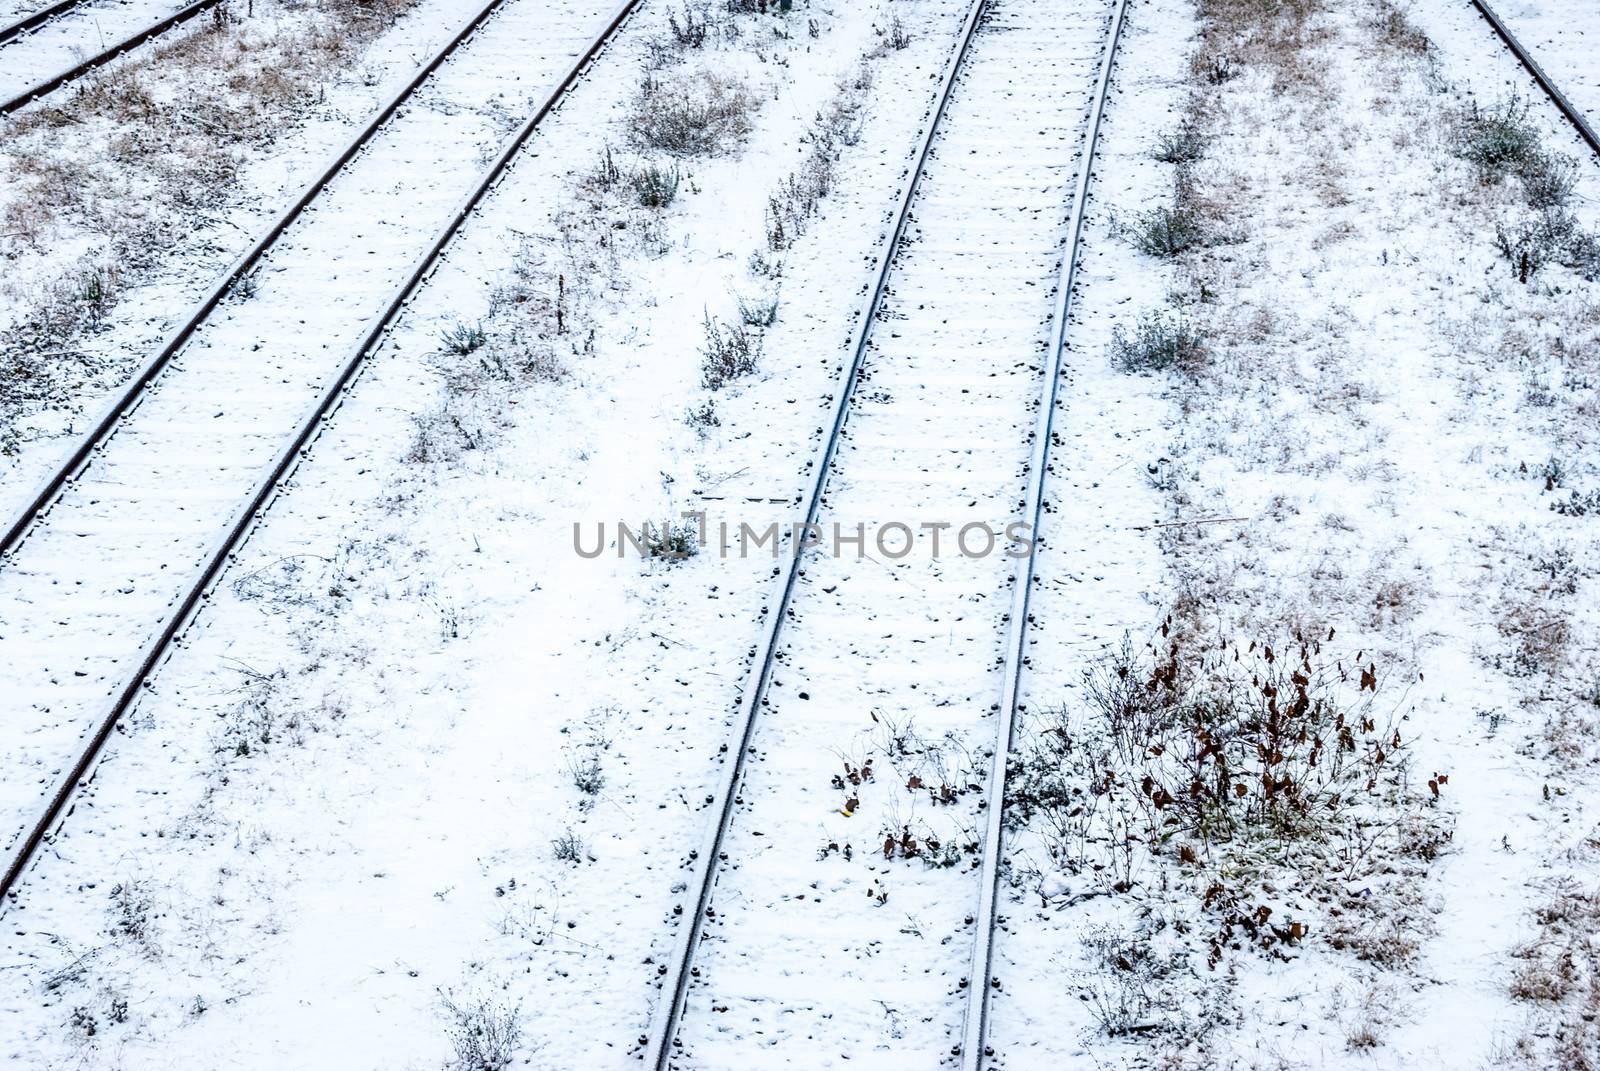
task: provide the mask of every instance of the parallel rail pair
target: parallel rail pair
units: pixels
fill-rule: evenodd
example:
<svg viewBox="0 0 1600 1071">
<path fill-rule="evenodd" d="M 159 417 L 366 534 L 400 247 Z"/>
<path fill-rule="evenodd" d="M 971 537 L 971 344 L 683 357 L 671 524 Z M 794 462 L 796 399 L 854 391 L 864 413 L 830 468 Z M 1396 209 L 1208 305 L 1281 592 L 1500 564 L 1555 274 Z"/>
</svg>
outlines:
<svg viewBox="0 0 1600 1071">
<path fill-rule="evenodd" d="M 294 431 L 193 575 L 185 578 L 168 611 L 91 732 L 37 820 L 31 824 L 0 876 L 0 906 L 6 902 L 41 846 L 68 813 L 76 793 L 91 777 L 105 744 L 207 596 L 209 590 L 342 401 L 348 389 L 415 292 L 440 261 L 450 243 L 509 168 L 518 153 L 635 11 L 641 0 L 626 0 L 476 179 L 470 191 L 412 265 Z M 169 366 L 240 280 L 261 263 L 275 244 L 456 50 L 484 26 L 508 0 L 490 0 L 376 114 L 222 276 L 137 375 L 113 400 L 103 415 L 0 538 L 0 568 L 14 568 L 18 551 L 69 489 L 89 472 L 127 419 L 149 399 Z"/>
<path fill-rule="evenodd" d="M 702 846 L 693 855 L 674 947 L 662 970 L 661 994 L 648 1034 L 641 1038 L 645 1067 L 662 1071 L 694 1058 L 683 1051 L 679 1034 L 706 922 L 714 913 L 714 896 L 757 727 L 758 713 L 766 706 L 798 582 L 808 564 L 806 556 L 790 554 L 773 601 L 764 612 L 763 634 L 733 724 L 709 810 L 713 819 Z M 1013 735 L 1038 540 L 1015 566 L 1009 607 L 1003 618 L 1004 642 L 1002 687 L 994 705 L 996 732 L 989 763 L 974 944 L 966 987 L 967 1005 L 959 1051 L 963 1068 L 976 1071 L 988 1057 L 988 1028 L 1005 795 L 1006 761 Z M 824 507 L 826 490 L 838 458 L 842 436 L 895 275 L 894 263 L 912 224 L 914 203 L 933 156 L 950 103 L 959 93 L 962 70 L 987 10 L 987 0 L 976 0 L 968 13 L 938 89 L 885 240 L 880 244 L 875 274 L 855 323 L 853 341 L 803 503 L 799 520 L 814 526 Z M 1034 423 L 1028 435 L 1027 483 L 1018 518 L 1035 532 L 1043 512 L 1048 460 L 1079 253 L 1102 118 L 1111 85 L 1128 1 L 1113 0 L 1072 189 Z M 982 356 L 989 365 L 1031 360 L 1031 353 Z"/>
<path fill-rule="evenodd" d="M 13 113 L 37 101 L 215 7 L 224 0 L 195 0 L 185 6 L 71 66 L 29 87 L 12 98 L 0 102 L 0 116 Z M 60 0 L 0 29 L 0 49 L 7 47 L 79 8 L 87 0 Z"/>
</svg>

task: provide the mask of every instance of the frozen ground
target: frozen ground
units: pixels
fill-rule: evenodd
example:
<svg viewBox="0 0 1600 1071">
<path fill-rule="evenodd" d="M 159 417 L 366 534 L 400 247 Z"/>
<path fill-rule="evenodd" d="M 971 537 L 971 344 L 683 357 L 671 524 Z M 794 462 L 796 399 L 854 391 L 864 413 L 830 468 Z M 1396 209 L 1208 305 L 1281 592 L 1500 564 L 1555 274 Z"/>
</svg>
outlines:
<svg viewBox="0 0 1600 1071">
<path fill-rule="evenodd" d="M 1510 28 L 1522 45 L 1533 53 L 1541 66 L 1572 102 L 1582 109 L 1591 126 L 1600 121 L 1600 74 L 1594 61 L 1596 49 L 1600 46 L 1600 24 L 1596 23 L 1594 10 L 1584 5 L 1567 5 L 1544 0 L 1501 0 L 1491 7 Z"/>
<path fill-rule="evenodd" d="M 287 5 L 262 0 L 249 20 L 177 34 L 88 80 L 85 86 L 10 116 L 1 128 L 0 251 L 7 268 L 0 282 L 0 346 L 10 379 L 0 397 L 0 503 L 8 517 L 21 507 L 104 407 L 106 395 L 158 348 L 185 313 L 384 102 L 483 5 L 462 0 L 430 0 L 369 10 L 400 12 L 397 21 L 343 20 L 337 7 Z M 197 113 L 225 120 L 226 128 L 195 122 Z M 99 288 L 93 305 L 83 299 L 91 279 Z M 34 358 L 40 351 L 56 358 L 53 364 Z"/>
<path fill-rule="evenodd" d="M 991 1038 L 997 1068 L 1584 1068 L 1600 1064 L 1596 796 L 1600 310 L 1577 239 L 1523 277 L 1499 245 L 1541 220 L 1529 160 L 1576 149 L 1554 110 L 1534 99 L 1513 133 L 1545 147 L 1498 172 L 1464 158 L 1473 120 L 1530 86 L 1465 1 L 1141 0 L 1131 5 L 1097 173 L 1057 423 L 1016 753 Z M 887 213 L 967 4 L 957 0 L 888 0 L 859 7 L 802 5 L 793 19 L 721 11 L 698 48 L 680 41 L 684 8 L 646 3 L 458 239 L 111 746 L 93 783 L 5 910 L 0 948 L 0 1053 L 26 1067 L 571 1067 L 634 1067 L 722 745 L 774 587 L 766 554 L 645 562 L 621 551 L 615 525 L 705 508 L 712 524 L 785 520 L 807 476 Z M 757 744 L 684 1031 L 683 1067 L 942 1066 L 964 1005 L 975 813 L 1007 562 L 873 558 L 810 562 Z M 995 3 L 930 168 L 827 497 L 846 525 L 1014 510 L 1054 264 L 1101 8 Z M 399 213 L 341 210 L 336 199 L 254 298 L 219 323 L 211 354 L 260 372 L 245 342 L 334 354 L 406 257 L 374 257 L 369 289 L 285 267 Z M 178 246 L 84 343 L 138 347 L 227 252 Z M 319 113 L 256 163 L 228 211 L 247 225 L 348 123 Z M 1600 13 L 1508 4 L 1506 13 L 1582 103 L 1583 32 L 1600 33 Z M 679 93 L 737 102 L 713 152 L 673 155 L 641 134 L 640 118 Z M 1273 736 L 1226 704 L 1272 680 L 1292 696 L 1304 647 L 1308 694 L 1349 718 Z M 72 215 L 5 266 L 7 282 L 59 272 L 95 240 Z M 777 314 L 750 331 L 754 371 L 712 377 L 703 356 L 740 321 L 739 302 Z M 1560 202 L 1579 234 L 1599 228 L 1600 167 L 1576 159 Z M 452 137 L 490 142 L 495 112 L 440 97 Z M 1163 369 L 1152 314 L 1199 340 Z M 50 453 L 33 442 L 2 488 L 14 502 Z M 459 21 L 423 4 L 390 32 L 421 34 Z M 829 192 L 809 202 L 825 133 L 838 136 Z M 43 725 L 7 693 L 8 748 Z M 1134 698 L 1104 699 L 1126 636 Z M 57 607 L 42 557 L 31 613 Z M 2 641 L 61 656 L 33 626 Z M 193 480 L 128 481 L 139 501 Z M 498 57 L 470 68 L 486 81 L 523 68 Z M 37 686 L 30 701 L 67 710 L 68 689 Z M 153 420 L 154 432 L 192 436 L 201 420 Z M 407 191 L 449 178 L 394 168 Z M 669 205 L 639 200 L 675 175 Z M 1213 753 L 1188 728 L 1205 710 Z M 112 542 L 94 572 L 124 567 Z M 385 35 L 368 55 L 407 54 Z"/>
<path fill-rule="evenodd" d="M 184 5 L 166 0 L 117 0 L 107 3 L 84 3 L 0 47 L 0 100 L 9 100 L 86 59 L 109 48 L 180 9 Z M 42 3 L 10 12 L 10 5 L 0 11 L 0 24 L 9 23 L 49 4 Z"/>
<path fill-rule="evenodd" d="M 607 21 L 609 6 L 580 0 L 574 4 L 510 5 L 430 79 L 416 104 L 384 129 L 274 245 L 270 258 L 252 273 L 252 285 L 234 295 L 194 333 L 141 404 L 12 555 L 0 586 L 0 669 L 12 682 L 4 716 L 28 729 L 5 740 L 6 790 L 0 800 L 5 844 L 15 844 L 73 753 L 165 617 L 315 402 L 345 363 L 388 298 L 468 192 L 506 124 L 494 120 L 489 103 L 524 112 L 549 92 Z"/>
</svg>

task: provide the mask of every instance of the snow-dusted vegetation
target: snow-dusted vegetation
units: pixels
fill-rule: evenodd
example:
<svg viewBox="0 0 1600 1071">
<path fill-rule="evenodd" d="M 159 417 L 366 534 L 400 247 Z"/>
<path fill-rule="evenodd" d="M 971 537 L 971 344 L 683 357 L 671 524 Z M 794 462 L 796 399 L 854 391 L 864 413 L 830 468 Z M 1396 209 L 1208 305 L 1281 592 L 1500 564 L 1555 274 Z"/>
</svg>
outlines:
<svg viewBox="0 0 1600 1071">
<path fill-rule="evenodd" d="M 0 1054 L 20 1067 L 627 1068 L 1600 1068 L 1600 784 L 1600 290 L 1600 161 L 1467 0 L 748 0 L 307 2 L 231 0 L 0 120 L 0 529 L 22 516 L 0 561 L 0 837 L 20 869 L 0 904 Z M 233 262 L 354 136 L 362 145 L 217 303 L 38 514 L 23 507 Z M 1600 106 L 1583 43 L 1600 14 L 1538 0 L 1495 6 L 1591 123 Z M 105 46 L 89 0 L 67 20 L 0 46 L 21 84 Z M 484 18 L 380 127 L 367 121 L 471 19 Z M 995 918 L 980 909 L 989 829 L 999 828 Z M 122 33 L 171 9 L 124 4 Z M 1029 460 L 1054 405 L 1042 474 Z M 972 950 L 993 929 L 988 977 Z"/>
</svg>

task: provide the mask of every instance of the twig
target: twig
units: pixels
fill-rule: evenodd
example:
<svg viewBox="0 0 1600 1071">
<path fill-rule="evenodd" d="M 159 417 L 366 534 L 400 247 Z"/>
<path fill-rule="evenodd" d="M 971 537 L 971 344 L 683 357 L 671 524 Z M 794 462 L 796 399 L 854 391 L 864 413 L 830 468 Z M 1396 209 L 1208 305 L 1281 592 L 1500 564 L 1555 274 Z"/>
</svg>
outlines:
<svg viewBox="0 0 1600 1071">
<path fill-rule="evenodd" d="M 1147 531 L 1152 529 L 1205 524 L 1248 521 L 1248 517 L 1233 516 L 1235 517 L 1228 517 L 1207 518 L 1167 522 L 1154 522 L 1148 525 L 1138 526 L 1131 526 L 1132 531 Z"/>
</svg>

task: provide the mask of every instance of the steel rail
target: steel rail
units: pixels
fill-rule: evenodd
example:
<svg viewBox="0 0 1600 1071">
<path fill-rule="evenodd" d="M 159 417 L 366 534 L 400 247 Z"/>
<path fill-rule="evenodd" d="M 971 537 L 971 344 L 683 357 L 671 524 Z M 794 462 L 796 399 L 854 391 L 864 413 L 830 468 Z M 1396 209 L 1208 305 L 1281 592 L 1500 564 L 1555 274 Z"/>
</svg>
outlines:
<svg viewBox="0 0 1600 1071">
<path fill-rule="evenodd" d="M 653 1013 L 648 1034 L 641 1038 L 647 1069 L 665 1071 L 672 1060 L 694 953 L 708 913 L 718 862 L 731 820 L 738 785 L 742 779 L 756 718 L 772 674 L 779 638 L 802 567 L 801 556 L 792 543 L 776 604 L 767 610 L 753 679 L 741 699 L 729 740 L 721 750 L 730 756 L 708 804 L 715 816 L 702 847 L 689 856 L 695 872 L 690 887 L 695 889 L 693 906 L 674 905 L 674 911 L 684 917 L 677 931 L 671 958 L 657 970 L 667 977 Z M 895 254 L 899 251 L 910 219 L 910 207 L 920 182 L 958 74 L 988 0 L 974 0 L 929 110 L 930 117 L 907 172 L 908 178 L 892 216 L 894 227 L 879 251 L 875 274 L 857 316 L 851 354 L 836 394 L 831 422 L 817 457 L 806 464 L 815 471 L 805 496 L 804 525 L 814 525 L 820 513 L 823 491 L 882 303 Z"/>
<path fill-rule="evenodd" d="M 994 933 L 997 916 L 1008 760 L 1016 724 L 1031 592 L 1034 581 L 1054 419 L 1070 320 L 1078 259 L 1100 131 L 1129 0 L 1116 0 L 1096 86 L 1073 194 L 1037 420 L 1034 431 L 1024 512 L 1032 538 L 1027 555 L 1019 559 L 1008 617 L 1002 696 L 997 712 L 996 741 L 989 772 L 980 897 L 961 1052 L 962 1071 L 979 1071 L 990 1052 L 987 1039 L 993 978 Z"/>
<path fill-rule="evenodd" d="M 0 46 L 4 46 L 16 39 L 42 26 L 77 6 L 85 0 L 56 0 L 56 2 L 22 17 L 0 29 Z"/>
<path fill-rule="evenodd" d="M 304 418 L 298 430 L 210 554 L 185 595 L 157 636 L 146 646 L 135 670 L 98 726 L 97 731 L 0 880 L 0 906 L 13 895 L 17 881 L 55 825 L 72 813 L 68 807 L 78 787 L 87 783 L 105 743 L 124 714 L 132 707 L 157 667 L 170 654 L 175 640 L 209 597 L 210 589 L 236 556 L 237 551 L 336 410 L 369 357 L 381 349 L 386 333 L 421 285 L 430 277 L 461 228 L 503 177 L 541 122 L 557 107 L 642 1 L 625 0 L 610 21 L 509 141 L 411 269 L 321 397 Z"/>
<path fill-rule="evenodd" d="M 93 56 L 31 87 L 19 95 L 0 104 L 0 115 L 10 114 L 30 104 L 94 69 L 108 63 L 223 1 L 219 0 L 195 0 L 187 6 Z"/>
<path fill-rule="evenodd" d="M 490 0 L 387 101 L 321 172 L 226 271 L 143 368 L 114 399 L 65 462 L 56 469 L 0 537 L 0 568 L 70 481 L 79 475 L 124 417 L 136 407 L 173 358 L 223 300 L 236 282 L 255 267 L 270 248 L 438 68 L 500 9 L 507 0 Z"/>
<path fill-rule="evenodd" d="M 1596 155 L 1600 157 L 1600 138 L 1582 114 L 1561 91 L 1493 9 L 1483 0 L 1472 0 L 1473 4 L 1536 82 L 1564 116 L 1574 127 L 1581 138 Z"/>
</svg>

